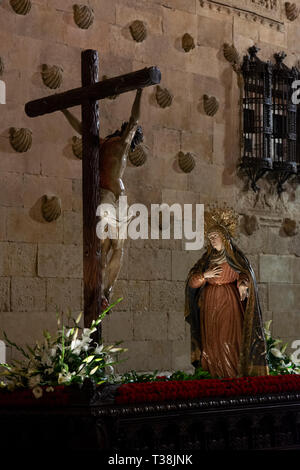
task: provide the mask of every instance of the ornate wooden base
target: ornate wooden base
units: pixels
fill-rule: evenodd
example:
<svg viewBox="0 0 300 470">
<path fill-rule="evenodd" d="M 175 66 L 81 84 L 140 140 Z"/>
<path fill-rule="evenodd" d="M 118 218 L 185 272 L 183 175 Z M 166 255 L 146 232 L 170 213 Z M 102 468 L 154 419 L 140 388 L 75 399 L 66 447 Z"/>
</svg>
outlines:
<svg viewBox="0 0 300 470">
<path fill-rule="evenodd" d="M 141 451 L 182 452 L 226 450 L 300 449 L 300 393 L 287 393 L 246 397 L 203 399 L 195 401 L 167 402 L 158 404 L 124 405 L 114 405 L 111 389 L 92 393 L 77 392 L 71 400 L 45 405 L 41 401 L 30 405 L 0 405 L 0 448 L 26 449 L 26 450 L 49 447 L 67 450 L 93 451 L 97 450 L 115 452 Z"/>
</svg>

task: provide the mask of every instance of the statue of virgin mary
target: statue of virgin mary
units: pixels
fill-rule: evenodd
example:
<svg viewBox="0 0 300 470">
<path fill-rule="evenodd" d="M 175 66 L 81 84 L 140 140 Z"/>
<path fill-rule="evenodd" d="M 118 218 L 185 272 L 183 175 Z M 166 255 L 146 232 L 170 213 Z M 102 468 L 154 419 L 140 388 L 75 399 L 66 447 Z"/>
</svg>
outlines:
<svg viewBox="0 0 300 470">
<path fill-rule="evenodd" d="M 186 280 L 185 295 L 185 319 L 191 326 L 191 361 L 195 368 L 200 367 L 209 372 L 212 377 L 232 377 L 256 375 L 268 375 L 268 369 L 266 351 L 266 344 L 258 295 L 257 285 L 254 272 L 247 258 L 232 240 L 237 226 L 238 217 L 231 208 L 221 208 L 214 207 L 204 213 L 205 226 L 205 234 L 208 244 L 207 250 L 191 269 Z"/>
</svg>

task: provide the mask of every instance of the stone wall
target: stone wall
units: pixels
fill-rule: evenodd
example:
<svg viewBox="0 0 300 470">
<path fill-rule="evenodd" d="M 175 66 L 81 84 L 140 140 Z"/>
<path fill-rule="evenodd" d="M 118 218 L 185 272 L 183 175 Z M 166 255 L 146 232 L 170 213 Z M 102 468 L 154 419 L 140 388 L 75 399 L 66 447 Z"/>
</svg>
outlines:
<svg viewBox="0 0 300 470">
<path fill-rule="evenodd" d="M 289 237 L 282 232 L 282 221 L 287 216 L 299 222 L 299 190 L 296 184 L 287 184 L 287 190 L 279 201 L 269 182 L 262 182 L 259 195 L 244 190 L 244 183 L 237 177 L 236 168 L 239 156 L 239 92 L 236 74 L 223 55 L 223 42 L 235 45 L 241 56 L 255 42 L 261 49 L 260 58 L 271 59 L 274 52 L 286 50 L 286 64 L 294 65 L 300 56 L 299 19 L 292 22 L 286 19 L 283 1 L 227 1 L 227 8 L 205 0 L 88 0 L 95 13 L 94 25 L 87 30 L 81 30 L 73 23 L 72 0 L 33 0 L 31 12 L 25 16 L 15 14 L 7 1 L 0 4 L 0 54 L 6 67 L 3 76 L 7 89 L 7 103 L 0 108 L 0 246 L 0 326 L 13 340 L 24 343 L 34 341 L 44 328 L 54 329 L 56 322 L 55 311 L 70 309 L 76 314 L 82 308 L 81 162 L 72 153 L 71 140 L 74 133 L 60 113 L 31 119 L 24 114 L 24 103 L 50 93 L 41 80 L 41 64 L 63 66 L 63 83 L 59 91 L 80 86 L 80 54 L 82 49 L 93 48 L 99 50 L 101 75 L 113 76 L 153 65 L 159 66 L 162 73 L 162 86 L 168 88 L 174 96 L 172 106 L 163 110 L 156 104 L 154 87 L 144 90 L 141 119 L 149 154 L 146 164 L 138 168 L 128 165 L 125 177 L 129 203 L 192 203 L 229 202 L 241 215 L 241 232 L 238 242 L 253 263 L 259 282 L 264 319 L 273 319 L 273 333 L 289 341 L 299 338 L 300 326 L 298 301 L 300 281 L 299 269 L 300 235 Z M 113 297 L 125 297 L 117 309 L 103 321 L 104 341 L 124 340 L 128 359 L 118 370 L 189 369 L 189 330 L 183 319 L 184 283 L 188 271 L 201 254 L 194 251 L 186 252 L 180 240 L 127 240 L 124 261 Z M 114 132 L 129 115 L 134 92 L 101 102 L 101 136 Z M 31 128 L 33 135 L 33 146 L 28 152 L 17 154 L 8 143 L 10 126 Z M 41 218 L 41 197 L 48 192 L 61 197 L 63 214 L 56 222 L 46 223 Z M 189 174 L 181 173 L 176 162 L 179 150 L 194 153 L 197 167 Z M 133 41 L 128 26 L 135 19 L 145 21 L 148 32 L 146 40 L 140 43 Z M 203 94 L 215 95 L 221 104 L 215 117 L 206 116 L 203 109 Z M 258 228 L 251 236 L 247 235 L 243 222 L 246 215 L 256 215 Z M 181 47 L 181 36 L 186 33 L 193 35 L 196 47 L 186 54 Z"/>
</svg>

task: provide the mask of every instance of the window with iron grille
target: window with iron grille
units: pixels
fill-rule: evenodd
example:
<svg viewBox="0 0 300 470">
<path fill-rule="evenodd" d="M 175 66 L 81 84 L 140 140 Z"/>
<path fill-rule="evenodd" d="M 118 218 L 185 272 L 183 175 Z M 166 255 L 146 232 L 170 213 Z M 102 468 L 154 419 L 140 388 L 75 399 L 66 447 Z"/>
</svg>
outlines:
<svg viewBox="0 0 300 470">
<path fill-rule="evenodd" d="M 275 54 L 275 65 L 269 61 L 265 62 L 257 58 L 258 49 L 255 45 L 248 49 L 249 54 L 245 56 L 241 68 L 244 83 L 242 107 L 243 111 L 243 140 L 241 162 L 240 166 L 248 177 L 254 191 L 258 191 L 257 181 L 269 172 L 276 182 L 278 193 L 283 192 L 283 185 L 288 178 L 297 173 L 297 164 L 299 160 L 300 144 L 297 148 L 297 107 L 292 101 L 293 88 L 292 84 L 298 77 L 298 71 L 295 67 L 289 68 L 282 62 L 287 55 L 283 52 Z"/>
</svg>

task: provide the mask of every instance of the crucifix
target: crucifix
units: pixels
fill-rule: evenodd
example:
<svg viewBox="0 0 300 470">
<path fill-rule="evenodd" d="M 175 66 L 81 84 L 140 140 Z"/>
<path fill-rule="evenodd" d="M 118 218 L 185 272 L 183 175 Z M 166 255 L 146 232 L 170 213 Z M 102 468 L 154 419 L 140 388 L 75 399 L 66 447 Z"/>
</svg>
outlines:
<svg viewBox="0 0 300 470">
<path fill-rule="evenodd" d="M 26 103 L 25 112 L 30 118 L 58 111 L 62 111 L 81 104 L 82 116 L 81 132 L 82 136 L 82 189 L 83 211 L 83 272 L 84 294 L 84 327 L 89 327 L 93 319 L 98 318 L 101 308 L 101 285 L 102 281 L 101 268 L 101 253 L 100 240 L 97 236 L 96 231 L 97 219 L 96 212 L 101 200 L 101 176 L 100 172 L 101 156 L 99 131 L 100 129 L 98 100 L 114 95 L 144 88 L 159 83 L 161 78 L 159 67 L 149 67 L 127 74 L 98 82 L 99 65 L 98 54 L 96 50 L 83 50 L 81 56 L 82 87 L 74 89 L 58 94 L 52 95 Z M 101 330 L 98 330 L 98 337 L 101 338 Z"/>
</svg>

